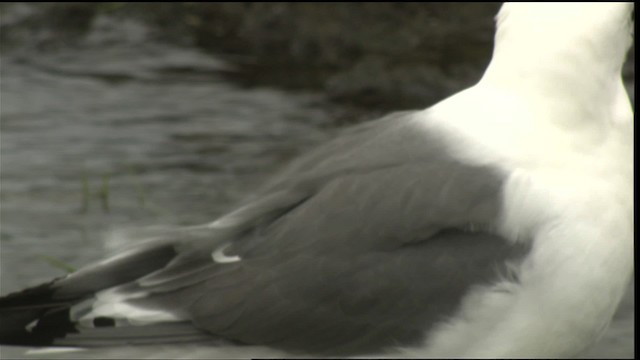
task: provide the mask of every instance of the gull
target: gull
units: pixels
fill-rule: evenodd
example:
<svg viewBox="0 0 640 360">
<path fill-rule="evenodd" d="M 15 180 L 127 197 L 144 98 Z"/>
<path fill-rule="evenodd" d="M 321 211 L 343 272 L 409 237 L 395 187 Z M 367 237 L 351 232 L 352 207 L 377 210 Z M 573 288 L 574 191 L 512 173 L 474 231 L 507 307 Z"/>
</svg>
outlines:
<svg viewBox="0 0 640 360">
<path fill-rule="evenodd" d="M 478 83 L 424 110 L 399 112 L 343 130 L 337 137 L 298 158 L 232 212 L 202 226 L 174 229 L 117 255 L 50 282 L 0 298 L 0 343 L 8 345 L 85 348 L 176 344 L 204 346 L 210 357 L 236 356 L 389 357 L 470 357 L 493 358 L 578 356 L 605 331 L 631 279 L 633 268 L 633 111 L 621 77 L 621 69 L 632 40 L 633 3 L 505 3 L 499 11 L 492 60 Z"/>
</svg>

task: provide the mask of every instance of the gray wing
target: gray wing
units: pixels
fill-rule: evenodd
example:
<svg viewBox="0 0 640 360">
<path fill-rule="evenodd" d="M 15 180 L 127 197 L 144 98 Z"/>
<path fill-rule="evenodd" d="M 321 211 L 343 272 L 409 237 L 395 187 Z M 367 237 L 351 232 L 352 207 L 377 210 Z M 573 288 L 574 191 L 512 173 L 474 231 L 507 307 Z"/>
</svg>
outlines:
<svg viewBox="0 0 640 360">
<path fill-rule="evenodd" d="M 144 268 L 131 273 L 131 268 L 111 261 L 54 284 L 54 299 L 86 298 L 89 293 L 110 287 L 134 306 L 169 311 L 182 321 L 178 327 L 158 327 L 163 343 L 173 338 L 201 338 L 201 332 L 193 333 L 184 329 L 184 321 L 189 321 L 200 331 L 235 342 L 276 347 L 286 350 L 332 354 L 351 354 L 378 351 L 382 348 L 419 342 L 433 325 L 452 315 L 471 286 L 490 282 L 498 276 L 506 261 L 520 258 L 526 251 L 490 233 L 470 229 L 490 229 L 497 217 L 504 174 L 497 168 L 464 164 L 450 155 L 445 141 L 417 127 L 410 113 L 396 113 L 380 120 L 351 128 L 333 141 L 298 159 L 242 206 L 193 239 L 173 239 L 119 261 L 127 265 L 144 264 Z M 107 330 L 103 327 L 119 323 L 101 319 L 98 334 L 87 335 L 92 342 Z M 130 336 L 149 342 L 149 336 L 129 326 Z M 92 289 L 92 280 L 105 274 L 111 279 Z M 211 255 L 219 251 L 233 261 L 216 261 Z M 68 336 L 64 344 L 82 343 L 82 336 Z M 158 261 L 142 260 L 154 251 L 163 254 Z M 18 295 L 10 300 L 15 303 L 23 300 Z"/>
<path fill-rule="evenodd" d="M 505 261 L 520 257 L 525 252 L 492 234 L 468 231 L 470 227 L 487 228 L 493 224 L 498 212 L 503 175 L 498 169 L 468 165 L 454 159 L 447 152 L 442 139 L 429 139 L 425 132 L 416 128 L 409 113 L 395 115 L 356 128 L 295 162 L 263 190 L 235 217 L 249 221 L 235 220 L 236 234 L 215 247 L 224 247 L 226 256 L 237 256 L 242 260 L 221 265 L 211 260 L 211 251 L 186 251 L 165 269 L 144 278 L 137 285 L 157 294 L 138 301 L 141 306 L 161 303 L 168 308 L 178 308 L 200 328 L 217 335 L 249 344 L 266 344 L 292 350 L 337 353 L 355 353 L 420 341 L 430 326 L 452 314 L 470 285 L 492 281 Z"/>
</svg>

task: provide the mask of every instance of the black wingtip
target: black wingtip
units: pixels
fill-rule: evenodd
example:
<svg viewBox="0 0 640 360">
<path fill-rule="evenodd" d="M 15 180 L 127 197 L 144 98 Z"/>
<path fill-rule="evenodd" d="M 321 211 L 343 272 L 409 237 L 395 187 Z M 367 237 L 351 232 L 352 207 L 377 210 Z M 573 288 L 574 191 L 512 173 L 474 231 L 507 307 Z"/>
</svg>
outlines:
<svg viewBox="0 0 640 360">
<path fill-rule="evenodd" d="M 27 346 L 49 346 L 54 345 L 54 340 L 65 336 L 70 333 L 76 333 L 77 331 L 74 325 L 70 322 L 69 309 L 24 309 L 19 311 L 7 312 L 4 311 L 0 312 L 0 344 L 8 345 Z"/>
<path fill-rule="evenodd" d="M 65 277 L 56 279 L 50 282 L 7 295 L 0 298 L 0 344 L 13 345 L 44 346 L 55 345 L 54 340 L 61 338 L 70 333 L 78 333 L 75 324 L 71 321 L 70 312 L 70 307 L 92 296 L 97 292 L 113 286 L 124 284 L 165 266 L 177 253 L 171 244 L 162 244 L 155 247 L 139 249 L 84 269 Z M 106 319 L 98 319 L 97 327 L 107 324 Z"/>
<path fill-rule="evenodd" d="M 29 325 L 44 314 L 52 306 L 44 304 L 50 303 L 52 299 L 52 285 L 55 281 L 54 281 L 7 295 L 0 298 L 0 344 L 17 345 L 27 345 L 31 342 L 26 340 L 31 336 L 27 329 Z"/>
<path fill-rule="evenodd" d="M 49 282 L 33 287 L 32 287 L 0 297 L 0 311 L 4 312 L 13 309 L 19 309 L 27 307 L 32 307 L 40 305 L 49 304 L 53 301 L 54 283 L 63 278 L 58 278 Z"/>
<path fill-rule="evenodd" d="M 7 295 L 0 298 L 0 344 L 28 346 L 44 346 L 52 344 L 54 338 L 62 335 L 74 326 L 69 322 L 68 311 L 69 301 L 53 300 L 54 286 L 58 279 L 50 282 Z M 46 331 L 41 329 L 52 328 Z"/>
</svg>

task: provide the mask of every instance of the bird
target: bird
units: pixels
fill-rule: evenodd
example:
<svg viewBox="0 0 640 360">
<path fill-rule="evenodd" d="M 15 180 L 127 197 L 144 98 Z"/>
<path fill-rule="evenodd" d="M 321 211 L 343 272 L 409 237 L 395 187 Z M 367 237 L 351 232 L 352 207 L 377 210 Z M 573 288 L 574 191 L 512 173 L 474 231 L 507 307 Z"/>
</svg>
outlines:
<svg viewBox="0 0 640 360">
<path fill-rule="evenodd" d="M 278 351 L 279 356 L 460 358 L 573 357 L 585 350 L 605 331 L 633 275 L 633 110 L 620 73 L 633 39 L 633 3 L 504 3 L 497 14 L 493 57 L 478 83 L 422 110 L 395 112 L 376 120 L 346 128 L 334 138 L 300 156 L 230 212 L 205 225 L 173 229 L 104 260 L 57 279 L 0 298 L 0 345 L 87 348 L 195 344 L 209 348 L 212 357 L 226 354 L 258 356 L 266 353 L 242 351 Z"/>
</svg>

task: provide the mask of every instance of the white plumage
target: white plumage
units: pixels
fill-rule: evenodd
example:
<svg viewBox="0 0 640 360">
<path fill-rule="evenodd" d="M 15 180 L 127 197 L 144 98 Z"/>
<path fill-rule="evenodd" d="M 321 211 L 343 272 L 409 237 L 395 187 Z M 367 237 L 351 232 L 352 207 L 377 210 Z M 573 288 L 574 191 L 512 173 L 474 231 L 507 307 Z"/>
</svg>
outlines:
<svg viewBox="0 0 640 360">
<path fill-rule="evenodd" d="M 607 326 L 625 290 L 633 272 L 633 112 L 621 78 L 621 68 L 632 38 L 629 14 L 633 3 L 554 3 L 507 3 L 499 13 L 495 48 L 491 64 L 478 84 L 424 111 L 426 127 L 441 129 L 443 136 L 456 136 L 458 156 L 472 162 L 501 164 L 511 172 L 503 196 L 503 208 L 497 231 L 511 241 L 533 238 L 534 248 L 521 270 L 519 288 L 506 295 L 500 288 L 484 290 L 468 301 L 464 315 L 444 326 L 419 356 L 516 357 L 535 352 L 540 356 L 556 357 L 573 355 L 594 340 Z"/>
<path fill-rule="evenodd" d="M 227 294 L 219 289 L 231 288 L 230 297 L 251 294 L 290 303 L 303 325 L 308 309 L 294 301 L 305 298 L 289 294 L 287 286 L 266 285 L 264 292 L 243 289 L 234 283 L 208 281 L 231 269 L 232 274 L 258 270 L 254 279 L 266 278 L 275 283 L 301 281 L 303 288 L 325 273 L 312 273 L 303 265 L 278 273 L 281 265 L 305 258 L 330 276 L 338 283 L 344 276 L 356 291 L 385 295 L 375 287 L 349 281 L 362 273 L 349 274 L 344 264 L 352 260 L 366 270 L 367 255 L 380 257 L 379 263 L 403 274 L 390 253 L 415 262 L 405 246 L 445 240 L 453 227 L 457 232 L 449 240 L 470 247 L 467 237 L 475 236 L 501 252 L 505 244 L 494 245 L 495 236 L 512 246 L 521 245 L 530 248 L 524 259 L 496 255 L 507 271 L 494 282 L 471 281 L 455 312 L 430 323 L 418 343 L 387 348 L 373 356 L 518 358 L 579 356 L 608 326 L 633 273 L 633 112 L 621 78 L 621 68 L 632 40 L 631 21 L 632 3 L 506 3 L 498 13 L 496 43 L 491 63 L 479 83 L 425 110 L 363 128 L 331 144 L 343 150 L 322 149 L 295 164 L 257 200 L 197 230 L 210 231 L 222 241 L 195 240 L 164 244 L 153 253 L 170 259 L 137 278 L 96 290 L 95 298 L 72 305 L 72 320 L 89 323 L 87 335 L 74 333 L 56 344 L 104 340 L 95 334 L 106 334 L 114 340 L 113 328 L 94 326 L 97 317 L 121 318 L 131 317 L 128 325 L 180 322 L 181 335 L 197 337 L 218 335 L 215 316 L 222 316 L 214 304 Z M 380 144 L 358 136 L 371 131 L 392 144 L 401 136 L 400 165 L 410 167 L 421 155 L 435 163 L 424 186 L 438 186 L 423 193 L 437 210 L 421 208 L 430 220 L 418 225 L 402 221 L 411 214 L 389 214 L 377 208 L 385 195 L 405 198 L 408 205 L 422 194 L 414 188 L 421 178 L 403 188 L 385 188 L 360 196 L 359 187 L 369 184 L 358 175 L 381 172 L 379 184 L 390 179 L 406 180 L 390 170 L 396 168 L 395 147 L 381 154 L 382 159 L 358 159 L 358 150 Z M 207 356 L 287 356 L 276 348 L 220 346 L 211 349 Z M 380 224 L 403 225 L 388 234 L 384 228 L 354 227 L 378 242 L 361 246 L 372 254 L 362 255 L 358 236 L 352 236 L 353 222 L 377 219 Z M 53 291 L 72 293 L 86 285 L 83 279 L 100 273 L 93 268 L 55 284 Z M 352 307 L 349 286 L 343 285 L 336 308 L 347 319 L 346 326 L 361 319 Z M 249 314 L 255 307 L 279 320 L 289 315 L 276 304 L 265 308 L 261 302 L 240 310 Z M 240 339 L 270 339 L 269 331 L 252 333 L 252 327 L 232 334 Z M 198 306 L 181 308 L 169 294 L 165 299 L 177 309 L 162 304 L 164 294 L 174 292 Z M 415 135 L 443 141 L 426 150 L 412 143 Z M 432 248 L 443 253 L 428 260 L 448 264 L 447 242 Z M 126 256 L 100 265 L 109 271 L 128 264 Z M 471 168 L 483 173 L 465 183 L 459 178 Z M 385 240 L 404 233 L 399 251 Z M 131 305 L 125 301 L 148 299 L 158 307 L 146 310 L 144 302 Z M 344 220 L 337 215 L 350 214 L 352 204 L 357 218 Z M 238 308 L 231 301 L 220 306 L 231 313 Z M 186 319 L 195 323 L 196 334 L 183 326 Z M 296 271 L 310 279 L 309 283 L 289 275 Z M 431 299 L 446 291 L 428 288 Z M 240 314 L 223 331 L 245 320 Z M 499 185 L 482 183 L 488 179 L 504 179 Z M 28 332 L 39 331 L 37 322 L 30 322 Z M 477 197 L 469 205 L 459 194 Z M 255 229 L 264 237 L 243 237 Z M 384 274 L 373 273 L 378 281 L 385 285 Z M 331 242 L 345 234 L 349 235 L 343 243 Z M 311 340 L 293 346 L 315 346 Z M 274 249 L 266 245 L 270 241 L 283 247 Z M 455 264 L 463 269 L 467 259 Z M 370 200 L 380 194 L 379 204 Z M 406 299 L 391 299 L 395 305 Z M 268 326 L 256 320 L 255 327 Z"/>
</svg>

